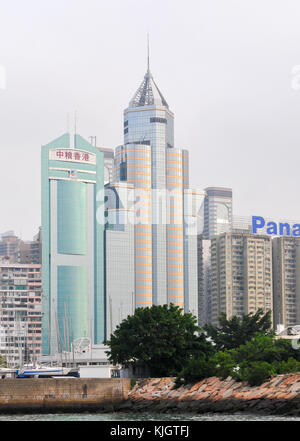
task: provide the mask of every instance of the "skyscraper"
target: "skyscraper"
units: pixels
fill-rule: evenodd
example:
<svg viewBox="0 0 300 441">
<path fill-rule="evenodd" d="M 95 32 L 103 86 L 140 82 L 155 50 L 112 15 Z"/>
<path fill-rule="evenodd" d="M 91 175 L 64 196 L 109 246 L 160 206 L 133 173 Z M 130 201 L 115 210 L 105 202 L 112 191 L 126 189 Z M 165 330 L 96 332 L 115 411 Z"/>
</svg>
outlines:
<svg viewBox="0 0 300 441">
<path fill-rule="evenodd" d="M 153 78 L 148 64 L 148 68 L 143 80 L 124 113 L 124 144 L 116 148 L 115 161 L 116 182 L 126 182 L 134 187 L 134 207 L 135 211 L 134 236 L 135 261 L 134 265 L 135 281 L 135 307 L 145 307 L 154 304 L 175 304 L 198 315 L 197 296 L 197 238 L 195 233 L 194 239 L 187 235 L 188 228 L 185 224 L 184 192 L 189 187 L 189 162 L 188 151 L 174 148 L 174 116 Z"/>
<path fill-rule="evenodd" d="M 70 146 L 70 135 L 66 134 L 42 148 L 42 267 L 43 289 L 43 354 L 55 354 L 63 349 L 70 350 L 70 342 L 78 338 L 85 337 L 90 338 L 92 344 L 101 344 L 105 338 L 104 258 L 104 227 L 103 212 L 104 208 L 103 177 L 103 154 L 78 135 L 74 135 L 74 146 Z"/>
</svg>

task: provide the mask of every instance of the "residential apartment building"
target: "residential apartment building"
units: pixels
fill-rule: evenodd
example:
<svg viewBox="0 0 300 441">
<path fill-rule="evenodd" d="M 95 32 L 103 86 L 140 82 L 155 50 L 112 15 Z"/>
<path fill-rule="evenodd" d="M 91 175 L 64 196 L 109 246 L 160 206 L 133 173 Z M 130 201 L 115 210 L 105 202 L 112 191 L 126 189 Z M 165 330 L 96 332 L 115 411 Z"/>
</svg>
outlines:
<svg viewBox="0 0 300 441">
<path fill-rule="evenodd" d="M 265 312 L 272 310 L 273 304 L 272 254 L 272 240 L 270 236 L 256 235 L 245 233 L 225 233 L 215 237 L 211 241 L 211 315 L 209 321 L 217 326 L 220 313 L 225 313 L 228 318 L 256 312 L 260 308 Z"/>
<path fill-rule="evenodd" d="M 273 239 L 273 285 L 274 307 L 274 326 L 281 325 L 285 327 L 292 326 L 300 324 L 300 238 L 282 236 L 284 237 L 277 237 Z"/>
<path fill-rule="evenodd" d="M 27 265 L 23 264 L 14 264 L 0 262 L 0 327 L 0 352 L 5 358 L 10 367 L 15 367 L 19 366 L 23 363 L 28 363 L 35 362 L 41 354 L 42 342 L 42 301 L 41 266 L 32 264 Z"/>
<path fill-rule="evenodd" d="M 11 261 L 17 261 L 17 257 L 19 248 L 21 243 L 22 242 L 20 238 L 15 235 L 14 231 L 9 231 L 5 233 L 4 232 L 1 236 L 0 247 L 0 257 L 9 257 Z"/>
<path fill-rule="evenodd" d="M 36 264 L 41 264 L 41 229 L 40 227 L 38 234 L 34 237 L 32 241 L 24 241 L 15 235 L 13 231 L 8 232 L 3 234 L 0 243 L 0 257 L 8 257 L 11 263 Z"/>
<path fill-rule="evenodd" d="M 15 255 L 16 262 L 27 264 L 42 264 L 42 251 L 41 232 L 41 228 L 39 228 L 39 231 L 32 241 L 20 241 L 19 246 Z"/>
</svg>

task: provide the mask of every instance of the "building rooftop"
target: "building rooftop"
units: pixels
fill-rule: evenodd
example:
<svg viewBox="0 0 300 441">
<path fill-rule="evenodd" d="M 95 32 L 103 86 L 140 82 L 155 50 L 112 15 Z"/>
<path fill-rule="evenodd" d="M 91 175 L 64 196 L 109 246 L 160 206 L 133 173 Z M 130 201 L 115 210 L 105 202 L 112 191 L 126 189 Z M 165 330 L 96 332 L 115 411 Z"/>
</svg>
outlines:
<svg viewBox="0 0 300 441">
<path fill-rule="evenodd" d="M 159 106 L 163 106 L 169 109 L 169 107 L 166 101 L 157 86 L 149 69 L 149 67 L 140 86 L 132 99 L 129 104 L 129 107 L 139 107 L 155 105 Z"/>
<path fill-rule="evenodd" d="M 228 197 L 232 197 L 232 188 L 220 187 L 208 187 L 204 189 L 208 196 L 219 196 Z"/>
</svg>

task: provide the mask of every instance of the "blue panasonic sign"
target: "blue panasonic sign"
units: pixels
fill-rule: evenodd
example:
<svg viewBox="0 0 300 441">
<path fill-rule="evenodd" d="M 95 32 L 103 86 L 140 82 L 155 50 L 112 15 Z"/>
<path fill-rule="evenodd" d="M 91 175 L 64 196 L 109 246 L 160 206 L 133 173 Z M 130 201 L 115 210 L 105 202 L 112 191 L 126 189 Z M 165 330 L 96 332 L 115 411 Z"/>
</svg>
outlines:
<svg viewBox="0 0 300 441">
<path fill-rule="evenodd" d="M 300 224 L 295 224 L 291 225 L 288 223 L 278 223 L 271 221 L 266 223 L 265 218 L 258 216 L 252 216 L 252 233 L 257 235 L 258 230 L 262 229 L 266 227 L 266 234 L 270 235 L 291 236 L 296 237 L 300 237 Z"/>
</svg>

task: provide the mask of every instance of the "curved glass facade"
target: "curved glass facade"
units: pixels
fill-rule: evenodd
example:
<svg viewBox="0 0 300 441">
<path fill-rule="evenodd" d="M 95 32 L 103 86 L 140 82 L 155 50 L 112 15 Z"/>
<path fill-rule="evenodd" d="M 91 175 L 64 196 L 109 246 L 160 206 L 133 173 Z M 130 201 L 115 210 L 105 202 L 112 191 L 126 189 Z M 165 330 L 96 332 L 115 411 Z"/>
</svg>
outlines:
<svg viewBox="0 0 300 441">
<path fill-rule="evenodd" d="M 63 254 L 74 254 L 83 255 L 87 253 L 87 184 L 82 182 L 62 181 L 58 181 L 57 186 L 57 245 L 58 253 Z"/>
<path fill-rule="evenodd" d="M 65 350 L 70 350 L 70 347 L 65 347 L 65 342 L 68 336 L 71 341 L 81 337 L 89 337 L 89 316 L 88 312 L 89 300 L 88 271 L 88 267 L 81 267 L 59 266 L 57 269 L 57 315 L 59 326 L 59 331 L 60 339 L 64 344 L 62 345 Z"/>
</svg>

